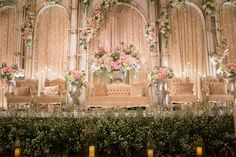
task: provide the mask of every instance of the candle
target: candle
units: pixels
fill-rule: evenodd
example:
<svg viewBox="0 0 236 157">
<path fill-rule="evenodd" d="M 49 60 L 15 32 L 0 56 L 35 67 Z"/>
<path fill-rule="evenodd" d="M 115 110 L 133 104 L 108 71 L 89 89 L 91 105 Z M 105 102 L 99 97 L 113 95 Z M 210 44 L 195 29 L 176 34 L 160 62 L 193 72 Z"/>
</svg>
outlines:
<svg viewBox="0 0 236 157">
<path fill-rule="evenodd" d="M 203 152 L 203 150 L 201 146 L 197 146 L 196 151 L 197 156 L 202 156 Z"/>
<path fill-rule="evenodd" d="M 148 149 L 147 152 L 148 157 L 153 157 L 154 156 L 154 152 L 153 149 Z"/>
<path fill-rule="evenodd" d="M 89 157 L 95 157 L 95 146 L 89 146 Z"/>
<path fill-rule="evenodd" d="M 15 148 L 14 157 L 20 157 L 20 148 Z"/>
</svg>

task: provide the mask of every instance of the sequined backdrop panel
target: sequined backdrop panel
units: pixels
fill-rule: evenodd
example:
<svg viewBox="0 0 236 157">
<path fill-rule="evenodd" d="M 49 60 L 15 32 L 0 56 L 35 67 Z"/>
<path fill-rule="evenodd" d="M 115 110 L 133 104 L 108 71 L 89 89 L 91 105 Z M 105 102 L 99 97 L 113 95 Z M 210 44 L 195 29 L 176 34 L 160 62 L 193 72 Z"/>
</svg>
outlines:
<svg viewBox="0 0 236 157">
<path fill-rule="evenodd" d="M 69 38 L 69 16 L 64 8 L 57 7 L 53 7 L 45 10 L 39 17 L 37 20 L 35 34 L 36 34 L 35 39 L 34 51 L 35 55 L 34 56 L 34 68 L 35 76 L 39 81 L 39 90 L 41 90 L 43 86 L 45 79 L 53 79 L 61 77 L 64 77 L 66 71 L 68 67 L 68 52 L 69 46 L 68 42 Z"/>
<path fill-rule="evenodd" d="M 179 8 L 177 8 L 172 12 L 171 17 L 171 25 L 172 31 L 169 36 L 169 40 L 168 44 L 170 64 L 174 71 L 177 76 L 182 78 L 189 77 L 191 82 L 194 83 L 195 93 L 199 96 L 201 92 L 200 87 L 200 80 L 201 76 L 208 74 L 207 73 L 206 67 L 208 63 L 208 57 L 206 49 L 206 44 L 204 34 L 203 20 L 201 18 L 200 13 L 196 9 L 189 5 L 184 5 Z"/>
<path fill-rule="evenodd" d="M 12 64 L 16 62 L 15 57 L 16 57 L 15 54 L 17 51 L 17 40 L 19 28 L 19 14 L 16 9 L 8 8 L 10 9 L 6 9 L 0 12 L 0 65 L 3 63 Z M 7 85 L 0 81 L 0 107 L 6 105 L 6 100 L 4 94 L 5 93 L 7 89 Z"/>
<path fill-rule="evenodd" d="M 227 39 L 227 44 L 228 42 L 230 54 L 228 58 L 227 56 L 227 62 L 236 62 L 236 6 L 235 6 L 228 4 L 224 4 L 221 9 L 220 12 L 220 20 L 221 30 L 222 28 L 221 34 L 223 39 Z"/>
</svg>

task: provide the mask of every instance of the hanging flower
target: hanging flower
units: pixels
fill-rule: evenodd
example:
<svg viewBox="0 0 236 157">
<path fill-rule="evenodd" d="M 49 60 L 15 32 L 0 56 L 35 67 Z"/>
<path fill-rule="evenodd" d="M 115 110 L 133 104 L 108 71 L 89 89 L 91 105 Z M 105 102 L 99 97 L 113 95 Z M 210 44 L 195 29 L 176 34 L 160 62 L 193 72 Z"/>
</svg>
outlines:
<svg viewBox="0 0 236 157">
<path fill-rule="evenodd" d="M 203 9 L 207 15 L 213 15 L 215 13 L 216 9 L 216 4 L 210 1 L 208 1 L 203 5 Z"/>
<path fill-rule="evenodd" d="M 146 27 L 145 33 L 145 37 L 148 42 L 149 42 L 150 46 L 150 47 L 154 47 L 157 41 L 156 42 L 157 34 L 157 29 L 154 23 L 149 23 Z"/>
<path fill-rule="evenodd" d="M 85 81 L 86 75 L 84 71 L 70 70 L 66 76 L 65 75 L 65 79 L 71 83 L 73 85 L 75 85 L 81 88 L 81 87 L 85 86 Z"/>
<path fill-rule="evenodd" d="M 25 45 L 28 46 L 30 46 L 32 42 L 33 34 L 34 26 L 35 18 L 34 13 L 31 9 L 31 4 L 28 0 L 25 5 L 26 11 L 26 19 L 22 26 L 21 27 L 22 37 L 25 41 Z"/>
<path fill-rule="evenodd" d="M 95 30 L 92 28 L 89 28 L 81 30 L 80 35 L 80 44 L 86 51 L 87 49 L 87 43 L 91 40 L 95 33 Z"/>
<path fill-rule="evenodd" d="M 210 59 L 211 63 L 215 65 L 221 62 L 222 62 L 226 55 L 227 56 L 229 53 L 228 49 L 224 49 L 226 50 L 221 54 L 220 55 L 216 54 L 216 53 L 211 56 Z"/>
</svg>

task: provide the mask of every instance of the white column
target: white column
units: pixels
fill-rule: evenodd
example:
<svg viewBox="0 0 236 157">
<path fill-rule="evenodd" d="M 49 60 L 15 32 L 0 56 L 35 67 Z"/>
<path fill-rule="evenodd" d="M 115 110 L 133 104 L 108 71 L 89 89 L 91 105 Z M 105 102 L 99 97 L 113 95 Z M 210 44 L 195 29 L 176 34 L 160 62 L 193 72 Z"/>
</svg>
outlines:
<svg viewBox="0 0 236 157">
<path fill-rule="evenodd" d="M 78 20 L 77 16 L 78 14 L 78 1 L 76 0 L 72 0 L 71 9 L 71 16 L 70 33 L 70 44 L 69 42 L 70 46 L 69 53 L 68 59 L 69 57 L 69 69 L 77 69 L 77 62 L 76 64 L 77 60 L 77 46 L 78 42 L 77 44 L 78 28 L 77 30 Z"/>
</svg>

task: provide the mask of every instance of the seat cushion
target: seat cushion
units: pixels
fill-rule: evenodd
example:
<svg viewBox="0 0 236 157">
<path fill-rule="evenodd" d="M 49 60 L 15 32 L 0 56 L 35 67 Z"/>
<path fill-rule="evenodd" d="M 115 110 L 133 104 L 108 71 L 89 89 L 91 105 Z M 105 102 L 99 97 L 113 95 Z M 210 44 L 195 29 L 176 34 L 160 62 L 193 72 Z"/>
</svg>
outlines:
<svg viewBox="0 0 236 157">
<path fill-rule="evenodd" d="M 111 96 L 95 96 L 88 100 L 88 107 L 100 107 L 104 108 L 113 107 L 121 107 L 119 108 L 126 107 L 137 107 L 148 106 L 148 97 L 129 96 L 125 97 L 119 96 L 121 97 Z"/>
<path fill-rule="evenodd" d="M 130 91 L 130 95 L 133 96 L 142 96 L 140 97 L 144 96 L 144 91 L 145 83 L 141 82 L 143 83 L 136 83 L 131 85 Z"/>
<path fill-rule="evenodd" d="M 54 104 L 58 103 L 61 103 L 63 98 L 63 97 L 59 95 L 54 95 L 56 96 L 38 96 L 37 99 L 37 103 L 56 103 Z"/>
<path fill-rule="evenodd" d="M 182 102 L 180 103 L 185 102 L 196 102 L 197 100 L 196 96 L 191 94 L 185 94 L 181 95 L 176 95 L 170 96 L 171 103 L 172 102 Z"/>
<path fill-rule="evenodd" d="M 95 84 L 93 88 L 93 96 L 107 96 L 107 89 L 105 84 Z"/>
<path fill-rule="evenodd" d="M 215 102 L 213 101 L 218 102 L 230 102 L 234 101 L 234 96 L 233 95 L 225 94 L 212 94 L 214 95 L 209 95 L 207 98 L 208 102 L 209 101 Z"/>
<path fill-rule="evenodd" d="M 210 93 L 213 94 L 227 94 L 227 84 L 223 82 L 218 82 L 220 83 L 210 83 Z"/>
<path fill-rule="evenodd" d="M 43 92 L 44 95 L 49 96 L 54 96 L 59 94 L 59 86 L 47 86 L 45 87 L 44 87 L 42 92 Z"/>
<path fill-rule="evenodd" d="M 130 85 L 124 84 L 110 84 L 112 85 L 107 85 L 107 90 L 108 96 L 116 96 L 121 97 L 119 96 L 123 97 L 131 95 L 130 94 Z"/>
<path fill-rule="evenodd" d="M 11 96 L 13 97 L 9 97 L 7 98 L 7 102 L 8 104 L 13 103 L 19 104 L 22 103 L 31 103 L 32 101 L 32 97 L 30 96 Z"/>
<path fill-rule="evenodd" d="M 176 89 L 177 94 L 192 94 L 193 92 L 193 83 L 178 83 L 177 86 L 177 91 Z"/>
<path fill-rule="evenodd" d="M 29 87 L 16 87 L 14 90 L 14 95 L 17 96 L 29 96 L 30 95 L 30 91 Z"/>
</svg>

